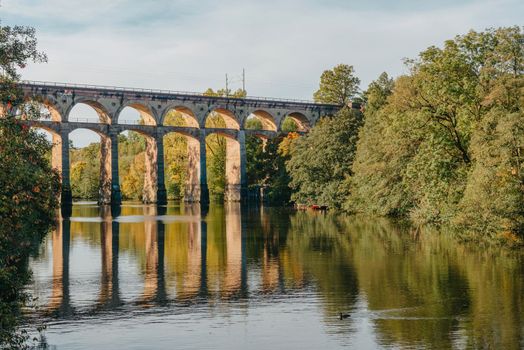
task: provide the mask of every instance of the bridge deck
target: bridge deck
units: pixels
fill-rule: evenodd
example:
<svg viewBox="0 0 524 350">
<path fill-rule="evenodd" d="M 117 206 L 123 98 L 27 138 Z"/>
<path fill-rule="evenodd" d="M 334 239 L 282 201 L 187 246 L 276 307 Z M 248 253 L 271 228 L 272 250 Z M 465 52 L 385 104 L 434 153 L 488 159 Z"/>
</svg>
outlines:
<svg viewBox="0 0 524 350">
<path fill-rule="evenodd" d="M 96 96 L 105 95 L 113 95 L 128 96 L 144 98 L 188 100 L 189 101 L 202 100 L 202 98 L 224 102 L 241 104 L 262 103 L 265 105 L 272 105 L 276 106 L 283 105 L 291 106 L 312 107 L 340 108 L 340 105 L 320 103 L 309 100 L 278 98 L 268 97 L 248 96 L 242 98 L 215 96 L 210 96 L 203 93 L 194 92 L 136 88 L 98 85 L 64 83 L 58 82 L 32 81 L 25 80 L 18 84 L 24 88 L 35 89 L 63 89 L 65 93 L 80 90 L 85 94 L 90 93 Z"/>
</svg>

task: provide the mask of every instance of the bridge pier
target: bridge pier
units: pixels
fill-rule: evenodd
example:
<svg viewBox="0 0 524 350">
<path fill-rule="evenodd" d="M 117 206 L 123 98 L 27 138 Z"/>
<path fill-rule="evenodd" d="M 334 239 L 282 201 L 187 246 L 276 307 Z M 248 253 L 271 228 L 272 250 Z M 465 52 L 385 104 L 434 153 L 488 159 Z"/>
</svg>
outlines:
<svg viewBox="0 0 524 350">
<path fill-rule="evenodd" d="M 163 135 L 160 132 L 158 135 L 146 137 L 145 166 L 143 201 L 145 203 L 154 203 L 164 205 L 167 203 L 167 196 L 165 184 L 164 169 Z"/>
<path fill-rule="evenodd" d="M 112 167 L 113 155 L 112 148 L 113 146 L 111 137 L 102 135 L 100 141 L 100 158 L 101 166 L 100 164 L 99 193 L 99 204 L 110 204 L 112 199 Z"/>
<path fill-rule="evenodd" d="M 156 203 L 157 189 L 157 159 L 157 147 L 156 140 L 152 137 L 146 137 L 145 140 L 146 144 L 145 157 L 145 172 L 144 176 L 143 199 L 143 203 Z"/>
<path fill-rule="evenodd" d="M 238 135 L 236 140 L 228 138 L 226 138 L 226 186 L 224 195 L 224 199 L 227 201 L 238 202 L 247 200 L 247 183 L 246 166 L 247 160 L 246 155 L 245 134 L 245 130 L 239 130 Z"/>
<path fill-rule="evenodd" d="M 119 182 L 118 144 L 118 131 L 110 130 L 109 134 L 111 147 L 111 185 L 110 204 L 115 205 L 121 205 L 122 199 Z"/>
<path fill-rule="evenodd" d="M 72 205 L 72 194 L 70 182 L 70 174 L 69 151 L 69 130 L 66 128 L 60 131 L 60 135 L 53 134 L 53 140 L 52 163 L 56 164 L 56 168 L 59 172 L 61 177 L 61 188 L 60 201 L 62 205 Z"/>
<path fill-rule="evenodd" d="M 205 133 L 201 133 L 197 139 L 190 137 L 187 138 L 188 152 L 188 165 L 185 190 L 184 201 L 189 202 L 194 202 L 209 203 L 209 193 L 207 183 L 206 158 L 206 137 Z"/>
<path fill-rule="evenodd" d="M 156 143 L 157 153 L 157 161 L 156 159 L 157 167 L 157 190 L 156 203 L 159 205 L 163 205 L 167 204 L 167 194 L 165 185 L 164 164 L 164 157 L 163 138 L 163 134 L 159 134 L 155 139 Z"/>
</svg>

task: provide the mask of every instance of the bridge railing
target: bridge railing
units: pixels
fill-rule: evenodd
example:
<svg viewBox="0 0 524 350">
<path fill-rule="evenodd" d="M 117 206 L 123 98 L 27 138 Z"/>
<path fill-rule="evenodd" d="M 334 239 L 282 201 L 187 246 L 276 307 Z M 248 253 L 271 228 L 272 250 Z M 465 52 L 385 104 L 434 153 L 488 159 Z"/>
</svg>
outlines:
<svg viewBox="0 0 524 350">
<path fill-rule="evenodd" d="M 78 117 L 72 118 L 71 117 L 67 120 L 70 122 L 78 122 L 91 123 L 102 124 L 99 119 L 89 118 L 82 118 Z"/>
<path fill-rule="evenodd" d="M 101 122 L 98 118 L 94 117 L 93 118 L 83 117 L 69 117 L 68 122 L 90 123 L 97 124 L 106 124 L 108 123 Z M 121 125 L 139 125 L 150 126 L 152 125 L 146 124 L 145 124 L 139 120 L 119 120 L 114 124 Z"/>
<path fill-rule="evenodd" d="M 270 102 L 282 102 L 306 104 L 333 107 L 340 107 L 337 105 L 321 103 L 309 100 L 299 99 L 278 98 L 254 96 L 247 96 L 244 98 L 240 98 L 228 96 L 211 96 L 198 92 L 179 91 L 173 90 L 155 89 L 133 88 L 105 85 L 78 84 L 29 80 L 23 80 L 19 83 L 27 85 L 46 87 L 58 87 L 66 89 L 81 89 L 102 90 L 118 92 L 130 92 L 154 94 L 180 95 L 193 97 L 197 96 L 202 97 L 206 97 L 220 99 L 241 100 L 254 100 Z"/>
</svg>

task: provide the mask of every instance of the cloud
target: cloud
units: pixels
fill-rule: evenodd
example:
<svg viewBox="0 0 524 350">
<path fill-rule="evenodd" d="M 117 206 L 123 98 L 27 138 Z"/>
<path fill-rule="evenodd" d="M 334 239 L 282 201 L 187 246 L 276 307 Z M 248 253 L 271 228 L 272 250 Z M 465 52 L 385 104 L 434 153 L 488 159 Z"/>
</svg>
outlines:
<svg viewBox="0 0 524 350">
<path fill-rule="evenodd" d="M 391 2 L 384 2 L 367 8 L 357 1 L 344 2 L 331 0 L 327 3 L 318 1 L 242 1 L 224 0 L 219 2 L 203 1 L 193 2 L 185 0 L 171 1 L 92 0 L 88 2 L 57 0 L 39 1 L 31 0 L 4 0 L 3 9 L 10 24 L 16 20 L 37 27 L 41 48 L 49 55 L 49 64 L 29 67 L 22 75 L 28 79 L 60 81 L 198 91 L 224 86 L 224 73 L 239 74 L 246 67 L 248 92 L 253 95 L 310 98 L 318 83 L 318 78 L 323 70 L 342 62 L 354 65 L 365 86 L 384 70 L 396 75 L 403 72 L 401 58 L 412 57 L 425 48 L 473 28 L 516 24 L 524 6 L 518 1 L 479 1 L 450 6 L 449 1 L 434 2 L 427 11 L 419 5 L 410 7 L 407 0 L 399 1 L 399 8 L 392 8 Z"/>
</svg>

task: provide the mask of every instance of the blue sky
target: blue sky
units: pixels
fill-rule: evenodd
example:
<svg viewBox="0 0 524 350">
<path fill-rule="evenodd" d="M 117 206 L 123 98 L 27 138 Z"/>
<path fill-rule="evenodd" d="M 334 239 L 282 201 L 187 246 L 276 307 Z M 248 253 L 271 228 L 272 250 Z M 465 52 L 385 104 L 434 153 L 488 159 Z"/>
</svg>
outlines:
<svg viewBox="0 0 524 350">
<path fill-rule="evenodd" d="M 321 72 L 339 63 L 353 64 L 364 88 L 384 70 L 394 76 L 404 73 L 402 58 L 415 56 L 430 45 L 441 45 L 443 41 L 471 29 L 480 30 L 489 27 L 523 25 L 524 0 L 419 1 L 403 0 L 390 1 L 292 0 L 237 1 L 233 0 L 210 1 L 168 0 L 137 1 L 131 0 L 0 0 L 0 19 L 4 25 L 30 25 L 36 28 L 41 50 L 47 52 L 49 63 L 31 65 L 22 72 L 24 79 L 168 89 L 186 91 L 203 91 L 209 87 L 220 88 L 224 86 L 224 74 L 229 73 L 234 80 L 245 67 L 248 95 L 310 99 L 316 89 Z M 234 82 L 233 88 L 240 87 L 240 82 Z"/>
</svg>

